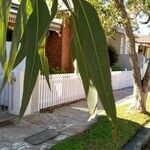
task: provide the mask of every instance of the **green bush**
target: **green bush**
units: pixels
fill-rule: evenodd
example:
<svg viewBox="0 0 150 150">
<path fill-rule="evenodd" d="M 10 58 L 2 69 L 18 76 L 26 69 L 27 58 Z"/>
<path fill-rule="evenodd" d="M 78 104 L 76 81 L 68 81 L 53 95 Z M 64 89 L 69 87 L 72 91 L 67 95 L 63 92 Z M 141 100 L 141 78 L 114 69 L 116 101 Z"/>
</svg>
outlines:
<svg viewBox="0 0 150 150">
<path fill-rule="evenodd" d="M 108 46 L 108 50 L 110 63 L 110 66 L 114 66 L 118 61 L 119 57 L 115 48 L 111 46 Z"/>
<path fill-rule="evenodd" d="M 62 74 L 66 72 L 61 69 L 62 68 L 56 67 L 56 68 L 51 66 L 49 68 L 49 74 Z M 40 72 L 41 75 L 43 75 L 43 72 Z"/>
<path fill-rule="evenodd" d="M 121 67 L 116 65 L 115 65 L 111 67 L 112 71 L 123 71 Z"/>
<path fill-rule="evenodd" d="M 65 71 L 58 67 L 55 68 L 55 67 L 50 66 L 49 69 L 49 73 L 52 74 L 61 74 L 65 73 Z"/>
</svg>

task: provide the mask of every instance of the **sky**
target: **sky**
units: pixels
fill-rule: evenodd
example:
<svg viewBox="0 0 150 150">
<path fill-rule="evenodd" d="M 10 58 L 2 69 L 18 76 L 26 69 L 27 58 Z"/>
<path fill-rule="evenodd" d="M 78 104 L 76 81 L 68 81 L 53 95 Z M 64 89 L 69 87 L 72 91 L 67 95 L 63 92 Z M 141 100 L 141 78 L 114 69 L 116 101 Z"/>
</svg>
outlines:
<svg viewBox="0 0 150 150">
<path fill-rule="evenodd" d="M 140 30 L 139 28 L 140 35 L 150 35 L 150 27 L 149 27 L 146 25 L 140 25 Z M 150 24 L 149 23 L 149 25 L 150 25 Z"/>
<path fill-rule="evenodd" d="M 146 21 L 147 21 L 148 17 L 145 15 L 142 14 L 137 17 L 137 21 L 139 25 L 139 27 L 140 27 L 138 32 L 139 32 L 140 35 L 150 35 L 150 23 L 149 23 L 145 25 L 146 24 L 141 24 L 141 22 Z"/>
</svg>

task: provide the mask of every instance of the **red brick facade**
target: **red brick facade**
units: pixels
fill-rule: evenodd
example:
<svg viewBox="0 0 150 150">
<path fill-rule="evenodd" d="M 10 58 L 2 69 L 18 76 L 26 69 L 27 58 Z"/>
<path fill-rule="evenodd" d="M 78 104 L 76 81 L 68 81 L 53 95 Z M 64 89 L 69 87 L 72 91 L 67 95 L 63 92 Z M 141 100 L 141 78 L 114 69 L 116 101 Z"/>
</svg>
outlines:
<svg viewBox="0 0 150 150">
<path fill-rule="evenodd" d="M 67 71 L 68 72 L 73 72 L 72 58 L 71 55 L 71 38 L 72 34 L 71 27 L 71 21 L 67 21 L 65 24 L 65 26 L 63 26 L 62 31 L 62 60 L 61 65 L 62 69 Z"/>
<path fill-rule="evenodd" d="M 49 64 L 54 67 L 59 67 L 65 71 L 66 72 L 73 72 L 73 66 L 71 54 L 71 49 L 70 51 L 71 45 L 71 22 L 69 21 L 65 23 L 65 26 L 62 26 L 61 32 L 61 36 L 59 36 L 59 34 L 54 31 L 50 31 L 50 34 L 47 40 L 46 53 L 47 56 L 49 61 Z"/>
<path fill-rule="evenodd" d="M 61 63 L 62 47 L 62 37 L 59 36 L 58 33 L 57 33 L 54 31 L 50 31 L 50 33 L 47 39 L 46 51 L 46 55 L 48 58 L 49 64 L 54 67 L 58 67 L 61 68 Z"/>
</svg>

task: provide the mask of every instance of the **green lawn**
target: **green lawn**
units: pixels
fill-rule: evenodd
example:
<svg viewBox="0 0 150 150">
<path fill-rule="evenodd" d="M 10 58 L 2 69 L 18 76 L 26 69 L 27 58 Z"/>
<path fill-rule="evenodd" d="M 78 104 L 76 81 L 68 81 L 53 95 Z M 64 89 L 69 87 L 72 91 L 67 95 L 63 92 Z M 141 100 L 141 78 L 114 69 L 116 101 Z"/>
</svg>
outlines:
<svg viewBox="0 0 150 150">
<path fill-rule="evenodd" d="M 70 138 L 66 140 L 62 141 L 50 149 L 55 150 L 112 150 L 113 145 L 112 140 L 111 130 L 111 126 L 106 116 L 100 116 L 98 119 L 98 121 L 90 127 L 90 129 L 80 135 L 73 137 Z M 117 108 L 117 113 L 118 133 L 118 137 L 116 146 L 115 150 L 121 150 L 123 145 L 132 137 L 133 137 L 136 132 L 147 122 L 150 121 L 150 116 L 136 112 L 129 112 L 127 111 L 128 105 L 124 105 Z M 150 110 L 150 105 L 148 105 L 147 104 L 149 112 Z M 150 95 L 148 99 L 149 104 L 150 104 Z"/>
</svg>

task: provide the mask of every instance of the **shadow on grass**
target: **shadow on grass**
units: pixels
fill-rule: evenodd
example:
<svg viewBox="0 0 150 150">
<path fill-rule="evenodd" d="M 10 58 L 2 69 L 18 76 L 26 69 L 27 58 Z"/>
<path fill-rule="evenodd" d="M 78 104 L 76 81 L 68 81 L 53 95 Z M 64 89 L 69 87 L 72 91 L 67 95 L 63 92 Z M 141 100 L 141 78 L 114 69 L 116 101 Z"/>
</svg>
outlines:
<svg viewBox="0 0 150 150">
<path fill-rule="evenodd" d="M 100 116 L 95 124 L 91 125 L 91 126 L 88 130 L 81 134 L 70 138 L 66 140 L 62 141 L 50 149 L 55 150 L 113 150 L 114 145 L 115 146 L 115 150 L 121 150 L 124 144 L 125 144 L 136 134 L 138 130 L 142 128 L 142 126 L 132 121 L 119 118 L 117 118 L 118 129 L 118 133 L 117 142 L 116 144 L 112 142 L 111 125 L 107 117 L 105 116 Z"/>
</svg>

